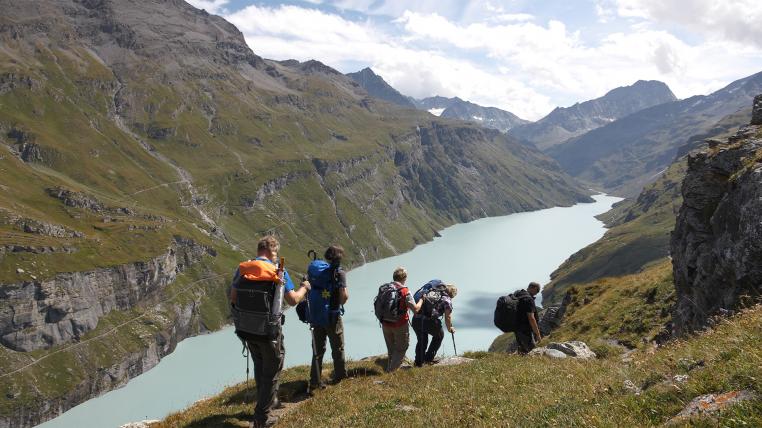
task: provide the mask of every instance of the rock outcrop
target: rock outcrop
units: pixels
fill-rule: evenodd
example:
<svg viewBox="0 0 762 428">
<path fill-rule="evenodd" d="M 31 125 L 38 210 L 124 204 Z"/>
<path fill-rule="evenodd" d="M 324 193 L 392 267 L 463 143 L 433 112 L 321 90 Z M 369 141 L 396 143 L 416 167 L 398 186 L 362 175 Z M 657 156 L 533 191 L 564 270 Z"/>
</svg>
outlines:
<svg viewBox="0 0 762 428">
<path fill-rule="evenodd" d="M 0 343 L 13 350 L 25 352 L 49 348 L 56 345 L 79 339 L 82 335 L 96 327 L 100 318 L 113 310 L 127 310 L 140 303 L 145 303 L 175 279 L 178 274 L 199 260 L 208 252 L 206 248 L 191 241 L 177 237 L 166 252 L 147 261 L 128 264 L 82 272 L 61 273 L 50 279 L 27 281 L 3 285 L 0 289 Z"/>
<path fill-rule="evenodd" d="M 671 243 L 677 301 L 674 317 L 675 334 L 683 334 L 700 329 L 710 323 L 713 316 L 731 313 L 738 306 L 758 299 L 762 290 L 762 128 L 758 124 L 745 127 L 723 144 L 713 144 L 707 149 L 689 155 L 688 171 L 682 187 L 684 202 L 680 210 Z M 755 117 L 759 116 L 760 97 L 755 98 Z"/>
<path fill-rule="evenodd" d="M 528 355 L 537 356 L 543 355 L 553 358 L 573 358 L 585 360 L 590 359 L 596 359 L 596 354 L 584 342 L 578 341 L 572 341 L 568 342 L 563 342 L 559 343 L 553 342 L 544 347 L 539 347 L 532 350 Z"/>
<path fill-rule="evenodd" d="M 762 94 L 755 97 L 754 100 L 753 105 L 751 125 L 762 125 Z"/>
</svg>

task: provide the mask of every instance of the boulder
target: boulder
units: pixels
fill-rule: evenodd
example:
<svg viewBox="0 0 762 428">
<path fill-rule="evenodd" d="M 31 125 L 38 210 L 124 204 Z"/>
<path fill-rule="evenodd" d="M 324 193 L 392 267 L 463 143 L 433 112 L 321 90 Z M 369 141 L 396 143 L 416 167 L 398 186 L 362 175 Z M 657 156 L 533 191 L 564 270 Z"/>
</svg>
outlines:
<svg viewBox="0 0 762 428">
<path fill-rule="evenodd" d="M 596 354 L 583 342 L 579 341 L 569 341 L 571 342 L 551 343 L 546 348 L 557 350 L 571 357 L 581 359 L 592 359 L 596 358 Z"/>
<path fill-rule="evenodd" d="M 731 406 L 744 401 L 754 400 L 757 396 L 754 392 L 746 390 L 741 390 L 718 394 L 708 394 L 699 396 L 693 399 L 671 422 L 679 422 L 683 419 L 690 418 L 696 416 L 707 416 L 715 414 Z"/>
<path fill-rule="evenodd" d="M 530 351 L 528 355 L 533 356 L 545 356 L 553 358 L 558 358 L 560 359 L 567 358 L 567 354 L 555 349 L 550 349 L 546 347 L 540 347 L 534 349 Z"/>
</svg>

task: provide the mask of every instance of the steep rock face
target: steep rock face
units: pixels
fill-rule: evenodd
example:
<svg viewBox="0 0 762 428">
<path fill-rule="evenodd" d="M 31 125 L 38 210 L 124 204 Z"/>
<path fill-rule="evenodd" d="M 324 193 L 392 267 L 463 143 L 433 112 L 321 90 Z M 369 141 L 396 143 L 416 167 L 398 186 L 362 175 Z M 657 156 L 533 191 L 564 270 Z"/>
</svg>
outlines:
<svg viewBox="0 0 762 428">
<path fill-rule="evenodd" d="M 762 130 L 759 125 L 751 125 L 741 130 L 724 144 L 711 144 L 709 149 L 689 155 L 688 174 L 682 188 L 684 202 L 680 210 L 671 243 L 677 299 L 674 322 L 676 334 L 684 334 L 701 328 L 709 323 L 711 316 L 733 310 L 740 304 L 749 303 L 760 296 L 762 288 Z"/>
<path fill-rule="evenodd" d="M 40 400 L 29 406 L 16 409 L 12 414 L 0 416 L 0 428 L 32 427 L 55 417 L 77 405 L 89 399 L 125 385 L 129 380 L 156 366 L 163 357 L 173 352 L 179 342 L 198 331 L 203 330 L 198 313 L 198 308 L 194 302 L 186 305 L 177 306 L 173 310 L 173 320 L 171 328 L 159 332 L 147 339 L 148 345 L 140 350 L 131 352 L 121 360 L 111 365 L 99 367 L 95 376 L 80 382 L 64 395 L 54 397 L 48 400 Z"/>
<path fill-rule="evenodd" d="M 207 254 L 208 249 L 191 241 L 178 238 L 165 253 L 147 261 L 82 272 L 61 273 L 50 279 L 28 281 L 3 285 L 0 289 L 0 343 L 13 350 L 25 352 L 47 348 L 78 339 L 87 332 L 95 329 L 100 318 L 113 310 L 127 310 L 142 302 L 147 302 L 163 288 L 174 280 L 178 274 Z"/>
<path fill-rule="evenodd" d="M 605 125 L 640 110 L 660 104 L 677 100 L 666 84 L 656 81 L 639 81 L 630 86 L 617 88 L 610 91 L 602 97 L 573 105 L 565 108 L 559 107 L 543 118 L 536 122 L 515 128 L 511 133 L 517 137 L 532 142 L 541 150 L 545 150 L 569 139 Z"/>
</svg>

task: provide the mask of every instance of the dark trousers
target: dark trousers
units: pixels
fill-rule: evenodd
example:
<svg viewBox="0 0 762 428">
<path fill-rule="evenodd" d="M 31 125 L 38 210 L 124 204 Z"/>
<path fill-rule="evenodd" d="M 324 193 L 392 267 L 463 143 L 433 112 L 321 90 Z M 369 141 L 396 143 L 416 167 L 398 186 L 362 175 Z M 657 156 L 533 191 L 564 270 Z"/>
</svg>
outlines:
<svg viewBox="0 0 762 428">
<path fill-rule="evenodd" d="M 277 397 L 279 386 L 279 375 L 283 368 L 285 352 L 283 344 L 283 338 L 282 333 L 275 340 L 260 339 L 250 339 L 246 340 L 247 345 L 254 364 L 254 376 L 256 384 L 256 401 L 254 413 L 254 420 L 263 425 L 267 423 L 271 409 Z"/>
<path fill-rule="evenodd" d="M 440 319 L 433 319 L 425 317 L 414 317 L 412 323 L 413 329 L 417 338 L 417 342 L 415 350 L 415 366 L 420 367 L 424 363 L 433 361 L 442 343 L 444 336 L 444 331 Z M 433 336 L 429 345 L 429 335 Z"/>
<path fill-rule="evenodd" d="M 333 380 L 337 382 L 346 377 L 343 324 L 342 318 L 340 316 L 335 323 L 325 327 L 312 327 L 313 354 L 310 377 L 310 385 L 315 388 L 322 383 L 321 379 L 323 358 L 326 350 L 326 338 L 330 343 L 334 368 L 334 373 Z"/>
<path fill-rule="evenodd" d="M 515 336 L 518 348 L 518 352 L 521 354 L 526 354 L 530 352 L 536 345 L 532 331 L 516 331 Z"/>
</svg>

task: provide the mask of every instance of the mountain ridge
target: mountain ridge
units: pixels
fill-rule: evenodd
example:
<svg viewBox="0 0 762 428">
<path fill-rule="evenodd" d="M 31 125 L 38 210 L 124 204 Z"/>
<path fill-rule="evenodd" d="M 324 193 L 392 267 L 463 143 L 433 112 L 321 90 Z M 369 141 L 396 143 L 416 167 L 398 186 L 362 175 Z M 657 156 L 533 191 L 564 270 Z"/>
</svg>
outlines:
<svg viewBox="0 0 762 428">
<path fill-rule="evenodd" d="M 749 109 L 753 96 L 762 91 L 762 73 L 757 73 L 731 83 L 719 90 L 705 96 L 696 96 L 644 109 L 551 148 L 545 152 L 561 163 L 565 170 L 574 176 L 610 192 L 630 196 L 635 194 L 671 163 L 682 146 L 694 135 L 708 132 L 719 121 L 723 118 Z"/>
<path fill-rule="evenodd" d="M 517 127 L 511 131 L 512 135 L 531 142 L 542 150 L 547 150 L 572 138 L 578 136 L 645 108 L 676 100 L 674 95 L 667 85 L 659 81 L 649 81 L 639 80 L 630 86 L 614 88 L 601 97 L 575 104 L 569 107 L 557 107 L 547 115 L 536 122 Z"/>
</svg>

